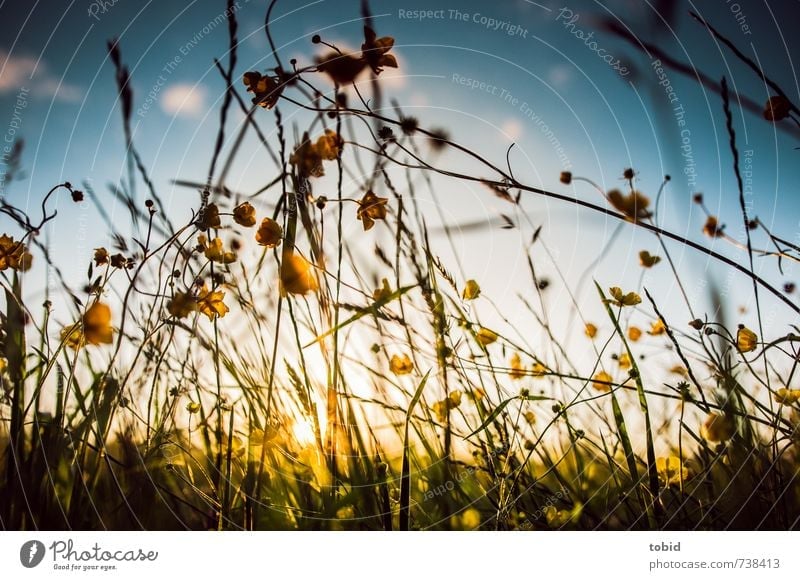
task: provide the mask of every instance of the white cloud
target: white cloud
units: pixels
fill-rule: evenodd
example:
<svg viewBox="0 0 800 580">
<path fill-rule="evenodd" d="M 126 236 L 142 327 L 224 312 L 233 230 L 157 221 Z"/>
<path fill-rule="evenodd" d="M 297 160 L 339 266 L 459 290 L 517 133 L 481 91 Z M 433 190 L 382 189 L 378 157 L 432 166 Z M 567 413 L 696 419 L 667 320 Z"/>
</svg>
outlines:
<svg viewBox="0 0 800 580">
<path fill-rule="evenodd" d="M 171 115 L 193 118 L 201 117 L 207 111 L 206 100 L 206 90 L 203 86 L 188 84 L 175 84 L 168 87 L 164 92 L 160 101 L 161 107 L 164 112 Z"/>
<path fill-rule="evenodd" d="M 80 87 L 70 84 L 48 71 L 47 67 L 44 61 L 28 55 L 15 56 L 0 50 L 0 94 L 16 92 L 23 88 L 28 88 L 34 98 L 43 98 L 71 102 L 79 101 L 84 91 Z"/>
</svg>

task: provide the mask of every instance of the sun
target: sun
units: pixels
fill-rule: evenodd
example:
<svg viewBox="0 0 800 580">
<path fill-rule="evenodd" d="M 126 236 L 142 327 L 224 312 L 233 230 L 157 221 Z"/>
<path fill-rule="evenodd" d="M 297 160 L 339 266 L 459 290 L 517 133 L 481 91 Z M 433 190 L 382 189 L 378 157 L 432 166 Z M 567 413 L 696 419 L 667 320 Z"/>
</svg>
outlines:
<svg viewBox="0 0 800 580">
<path fill-rule="evenodd" d="M 306 417 L 296 419 L 292 427 L 292 430 L 295 440 L 302 445 L 310 445 L 314 443 L 316 439 L 315 434 L 315 430 L 313 422 L 310 418 Z"/>
</svg>

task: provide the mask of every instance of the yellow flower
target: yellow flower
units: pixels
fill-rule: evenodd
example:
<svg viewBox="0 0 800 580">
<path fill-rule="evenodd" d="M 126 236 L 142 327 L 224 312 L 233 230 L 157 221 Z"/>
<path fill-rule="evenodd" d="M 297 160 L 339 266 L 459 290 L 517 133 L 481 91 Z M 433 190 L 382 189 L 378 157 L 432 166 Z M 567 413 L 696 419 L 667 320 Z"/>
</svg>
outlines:
<svg viewBox="0 0 800 580">
<path fill-rule="evenodd" d="M 715 238 L 724 236 L 724 225 L 720 226 L 716 217 L 714 216 L 708 216 L 703 228 L 703 233 L 710 237 Z"/>
<path fill-rule="evenodd" d="M 195 414 L 199 412 L 201 408 L 200 404 L 195 402 L 189 402 L 186 406 L 186 410 L 191 414 Z"/>
<path fill-rule="evenodd" d="M 394 56 L 388 53 L 392 48 L 394 44 L 394 38 L 390 37 L 384 37 L 378 38 L 374 30 L 368 26 L 364 26 L 365 40 L 361 47 L 363 60 L 371 67 L 375 74 L 380 74 L 385 66 L 393 68 L 397 68 L 397 62 Z"/>
<path fill-rule="evenodd" d="M 607 392 L 611 390 L 611 383 L 613 382 L 613 378 L 605 371 L 601 371 L 594 375 L 592 382 L 593 387 L 598 391 Z"/>
<path fill-rule="evenodd" d="M 628 330 L 628 336 L 629 340 L 635 342 L 639 340 L 642 334 L 642 330 L 635 326 L 630 326 Z"/>
<path fill-rule="evenodd" d="M 525 375 L 525 366 L 522 364 L 521 359 L 518 353 L 516 353 L 511 357 L 510 366 L 510 370 L 509 374 L 512 379 L 517 380 L 523 378 Z"/>
<path fill-rule="evenodd" d="M 86 342 L 93 345 L 106 344 L 112 343 L 111 310 L 105 303 L 95 302 L 85 313 L 83 317 L 83 332 Z"/>
<path fill-rule="evenodd" d="M 272 108 L 277 102 L 282 91 L 282 87 L 280 86 L 276 77 L 263 76 L 257 72 L 250 71 L 243 74 L 243 81 L 248 91 L 254 94 L 252 101 L 253 104 L 258 105 L 266 109 Z"/>
<path fill-rule="evenodd" d="M 531 425 L 535 424 L 536 420 L 536 414 L 532 411 L 526 411 L 523 415 L 523 416 L 527 422 Z"/>
<path fill-rule="evenodd" d="M 283 232 L 281 225 L 274 220 L 268 217 L 263 219 L 256 233 L 255 238 L 257 243 L 268 248 L 272 248 L 277 247 L 282 242 Z"/>
<path fill-rule="evenodd" d="M 472 279 L 466 281 L 462 296 L 464 300 L 474 300 L 479 296 L 481 291 L 480 287 L 476 281 Z"/>
<path fill-rule="evenodd" d="M 689 477 L 689 471 L 682 463 L 679 457 L 675 456 L 659 457 L 656 460 L 656 468 L 659 479 L 665 487 L 672 485 L 679 485 Z"/>
<path fill-rule="evenodd" d="M 337 159 L 343 145 L 343 140 L 334 130 L 327 129 L 323 135 L 319 137 L 315 145 L 317 152 L 322 159 L 332 161 Z"/>
<path fill-rule="evenodd" d="M 373 301 L 378 302 L 387 300 L 392 296 L 392 291 L 388 281 L 385 277 L 382 280 L 382 286 L 378 288 L 373 291 Z"/>
<path fill-rule="evenodd" d="M 394 354 L 390 360 L 390 370 L 397 375 L 403 375 L 411 373 L 414 367 L 413 363 L 409 356 L 405 354 L 401 355 Z"/>
<path fill-rule="evenodd" d="M 256 212 L 254 207 L 248 202 L 245 202 L 234 208 L 233 213 L 234 221 L 238 224 L 245 227 L 252 227 L 256 222 Z"/>
<path fill-rule="evenodd" d="M 540 362 L 536 362 L 532 370 L 532 375 L 535 377 L 542 377 L 546 375 L 549 371 L 547 367 Z"/>
<path fill-rule="evenodd" d="M 797 403 L 800 398 L 800 390 L 796 389 L 778 388 L 774 395 L 774 400 L 780 404 L 789 406 Z"/>
<path fill-rule="evenodd" d="M 198 293 L 197 302 L 197 307 L 200 312 L 205 315 L 211 320 L 217 317 L 222 318 L 229 310 L 223 301 L 225 293 L 221 291 L 210 291 L 204 283 Z"/>
<path fill-rule="evenodd" d="M 473 530 L 479 527 L 481 522 L 481 516 L 479 511 L 474 508 L 468 508 L 460 514 L 451 516 L 450 519 L 450 525 L 453 530 Z"/>
<path fill-rule="evenodd" d="M 103 247 L 94 249 L 94 253 L 93 258 L 96 266 L 100 266 L 109 262 L 109 254 L 106 248 Z"/>
<path fill-rule="evenodd" d="M 219 209 L 217 205 L 213 203 L 210 203 L 199 213 L 197 225 L 200 230 L 205 231 L 211 228 L 221 228 L 221 222 L 219 214 Z"/>
<path fill-rule="evenodd" d="M 570 510 L 565 509 L 561 510 L 557 509 L 554 505 L 548 505 L 541 510 L 545 517 L 547 523 L 552 529 L 561 528 L 569 524 L 578 522 L 582 513 L 582 503 L 576 502 L 575 506 Z"/>
<path fill-rule="evenodd" d="M 281 291 L 285 294 L 289 293 L 294 294 L 305 294 L 311 291 L 317 290 L 318 285 L 314 270 L 311 264 L 306 259 L 299 255 L 292 253 L 288 253 L 283 256 L 280 269 Z"/>
<path fill-rule="evenodd" d="M 296 167 L 301 177 L 320 177 L 324 175 L 324 168 L 322 162 L 322 158 L 316 146 L 310 139 L 308 133 L 304 133 L 302 141 L 290 156 L 289 162 Z"/>
<path fill-rule="evenodd" d="M 481 346 L 485 347 L 494 342 L 498 339 L 498 335 L 494 332 L 486 328 L 480 328 L 476 334 L 476 340 Z"/>
<path fill-rule="evenodd" d="M 3 233 L 0 237 L 0 272 L 9 268 L 19 271 L 26 271 L 30 268 L 32 260 L 32 256 L 27 250 L 25 246 L 22 242 L 15 242 L 13 238 Z"/>
<path fill-rule="evenodd" d="M 659 318 L 651 324 L 651 328 L 647 333 L 654 336 L 663 335 L 666 331 L 666 326 L 663 319 Z"/>
<path fill-rule="evenodd" d="M 364 196 L 359 202 L 359 208 L 357 211 L 357 219 L 361 220 L 365 231 L 370 230 L 373 226 L 375 220 L 385 220 L 387 216 L 387 208 L 388 198 L 379 197 L 370 190 Z"/>
<path fill-rule="evenodd" d="M 194 296 L 190 293 L 176 292 L 173 298 L 167 303 L 167 309 L 170 314 L 178 318 L 184 318 L 198 309 L 197 301 Z"/>
<path fill-rule="evenodd" d="M 661 258 L 658 256 L 651 255 L 648 251 L 644 250 L 639 252 L 640 265 L 645 268 L 650 268 L 654 266 L 660 262 Z"/>
<path fill-rule="evenodd" d="M 592 339 L 596 336 L 598 329 L 594 324 L 590 323 L 586 323 L 585 328 L 585 335 Z"/>
<path fill-rule="evenodd" d="M 619 355 L 618 359 L 618 363 L 621 369 L 626 369 L 631 367 L 631 361 L 629 355 L 626 353 L 624 353 Z"/>
<path fill-rule="evenodd" d="M 446 421 L 448 413 L 453 409 L 459 407 L 462 399 L 462 395 L 461 391 L 454 391 L 446 398 L 433 404 L 432 409 L 436 415 L 439 422 L 442 423 Z"/>
<path fill-rule="evenodd" d="M 214 262 L 225 264 L 227 264 L 235 262 L 237 258 L 234 252 L 224 251 L 222 239 L 218 237 L 209 242 L 204 234 L 200 234 L 198 237 L 198 243 L 203 249 L 205 257 Z"/>
<path fill-rule="evenodd" d="M 612 304 L 622 307 L 627 306 L 633 306 L 641 303 L 641 299 L 639 295 L 634 292 L 630 292 L 623 294 L 623 291 L 618 287 L 611 287 L 609 290 L 613 300 L 607 300 Z"/>
<path fill-rule="evenodd" d="M 475 387 L 467 392 L 467 396 L 474 404 L 481 400 L 485 397 L 485 392 L 479 387 Z"/>
<path fill-rule="evenodd" d="M 758 336 L 751 330 L 740 324 L 737 331 L 736 342 L 738 350 L 742 353 L 750 352 L 756 350 L 758 341 Z"/>
<path fill-rule="evenodd" d="M 778 95 L 770 97 L 766 103 L 763 113 L 764 118 L 774 122 L 782 120 L 788 117 L 791 110 L 791 103 L 783 96 Z"/>
<path fill-rule="evenodd" d="M 701 436 L 711 442 L 723 442 L 732 438 L 736 431 L 736 426 L 734 418 L 729 415 L 720 413 L 710 413 L 701 427 L 700 432 Z"/>
<path fill-rule="evenodd" d="M 447 418 L 448 408 L 447 403 L 447 399 L 435 402 L 432 406 L 433 413 L 437 416 L 437 420 L 441 423 L 445 422 Z"/>
<path fill-rule="evenodd" d="M 629 221 L 636 222 L 637 220 L 649 218 L 653 215 L 647 209 L 650 202 L 649 198 L 637 191 L 632 191 L 626 196 L 622 194 L 619 190 L 615 189 L 608 192 L 607 198 L 613 207 L 626 216 Z"/>
<path fill-rule="evenodd" d="M 62 330 L 61 337 L 69 347 L 76 349 L 81 347 L 85 344 L 97 345 L 104 344 L 111 344 L 113 340 L 113 332 L 111 324 L 111 310 L 105 303 L 95 302 L 86 310 L 77 328 L 68 327 Z"/>
<path fill-rule="evenodd" d="M 355 79 L 366 67 L 366 61 L 348 54 L 343 54 L 333 51 L 322 57 L 317 59 L 317 70 L 328 74 L 335 83 L 339 85 L 344 85 L 352 83 Z"/>
</svg>

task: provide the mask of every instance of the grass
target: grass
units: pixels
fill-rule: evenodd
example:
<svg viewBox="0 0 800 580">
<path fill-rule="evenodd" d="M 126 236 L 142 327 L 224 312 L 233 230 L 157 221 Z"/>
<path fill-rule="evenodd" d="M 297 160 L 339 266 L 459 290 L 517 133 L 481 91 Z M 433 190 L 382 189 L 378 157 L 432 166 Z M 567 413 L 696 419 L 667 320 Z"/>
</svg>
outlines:
<svg viewBox="0 0 800 580">
<path fill-rule="evenodd" d="M 4 529 L 370 529 L 796 529 L 800 523 L 798 444 L 797 327 L 773 328 L 762 321 L 761 301 L 769 295 L 794 317 L 800 311 L 790 296 L 754 273 L 753 256 L 796 262 L 800 250 L 747 214 L 741 193 L 746 265 L 661 227 L 632 169 L 624 171 L 625 191 L 605 192 L 588 179 L 562 173 L 562 182 L 595 188 L 600 203 L 523 184 L 507 169 L 391 107 L 381 108 L 380 71 L 393 64 L 390 41 L 365 32 L 365 51 L 350 57 L 334 52 L 309 66 L 284 68 L 276 51 L 277 70 L 244 75 L 254 105 L 239 93 L 236 10 L 229 10 L 229 63 L 216 65 L 229 87 L 221 107 L 219 131 L 197 207 L 190 217 L 169 214 L 138 153 L 131 129 L 132 93 L 119 42 L 109 44 L 123 116 L 130 173 L 111 193 L 129 209 L 133 231 L 120 231 L 96 192 L 61 183 L 44 196 L 38 220 L 4 200 L 1 209 L 17 230 L 0 240 L 4 300 L 0 421 L 0 525 Z M 669 320 L 653 288 L 622 289 L 596 282 L 597 300 L 608 320 L 589 321 L 537 228 L 521 207 L 522 196 L 541 196 L 578 205 L 652 234 L 661 247 L 661 261 L 643 257 L 643 269 L 670 268 L 686 297 L 666 241 L 682 243 L 730 267 L 752 282 L 760 326 L 754 330 L 726 323 L 721 310 L 690 322 Z M 506 227 L 530 226 L 532 239 L 522 249 L 531 286 L 518 289 L 521 305 L 495 304 L 458 264 L 443 263 L 419 196 L 434 195 L 433 177 L 480 183 L 510 206 Z M 54 262 L 40 237 L 58 217 L 51 208 L 54 194 L 94 202 L 114 246 L 96 250 L 80 290 L 76 272 Z M 276 177 L 249 197 L 229 190 L 224 181 L 246 134 L 256 135 L 264 156 L 276 160 Z M 59 281 L 40 306 L 31 262 L 46 264 Z M 572 322 L 564 327 L 548 308 L 553 291 L 570 297 Z M 475 174 L 462 174 L 438 164 L 445 153 L 465 158 Z M 727 84 L 720 85 L 733 157 L 738 159 Z M 289 136 L 285 114 L 304 108 L 309 123 Z M 711 238 L 737 245 L 709 213 L 705 231 Z M 778 90 L 787 114 L 771 122 L 797 123 L 797 108 Z M 361 237 L 345 235 L 348 219 L 360 223 Z M 237 106 L 246 120 L 233 129 L 228 121 Z M 560 276 L 557 283 L 542 276 L 543 265 Z M 447 246 L 454 247 L 451 228 L 443 229 Z M 137 182 L 147 190 L 146 203 L 136 193 Z M 355 72 L 372 80 L 354 86 Z M 487 329 L 480 319 L 504 321 Z M 712 287 L 712 302 L 725 301 Z"/>
</svg>

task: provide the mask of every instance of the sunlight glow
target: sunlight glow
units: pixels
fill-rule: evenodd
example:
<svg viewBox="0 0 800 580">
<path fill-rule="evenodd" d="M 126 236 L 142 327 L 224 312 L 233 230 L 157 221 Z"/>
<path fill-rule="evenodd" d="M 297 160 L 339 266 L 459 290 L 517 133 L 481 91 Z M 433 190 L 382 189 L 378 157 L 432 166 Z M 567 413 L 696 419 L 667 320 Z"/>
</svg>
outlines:
<svg viewBox="0 0 800 580">
<path fill-rule="evenodd" d="M 292 427 L 292 430 L 295 440 L 302 445 L 312 445 L 315 441 L 315 431 L 313 422 L 310 418 L 302 417 L 295 421 Z"/>
</svg>

